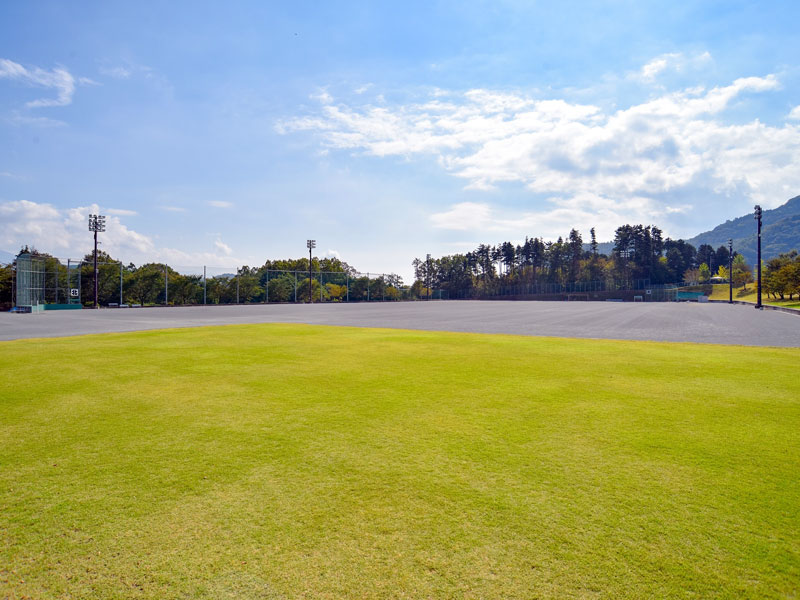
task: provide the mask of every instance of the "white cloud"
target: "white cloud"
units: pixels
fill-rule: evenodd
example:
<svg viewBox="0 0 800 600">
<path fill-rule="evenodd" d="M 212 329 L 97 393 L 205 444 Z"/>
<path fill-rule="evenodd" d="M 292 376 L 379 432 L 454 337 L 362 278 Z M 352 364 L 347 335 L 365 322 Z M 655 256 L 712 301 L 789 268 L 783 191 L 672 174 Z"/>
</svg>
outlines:
<svg viewBox="0 0 800 600">
<path fill-rule="evenodd" d="M 3 249 L 14 250 L 25 244 L 32 245 L 43 251 L 59 256 L 67 255 L 76 258 L 82 256 L 91 244 L 91 237 L 87 229 L 87 215 L 100 213 L 99 206 L 79 207 L 63 210 L 58 209 L 49 204 L 22 200 L 0 203 L 0 216 L 4 224 L 0 238 Z M 127 228 L 116 216 L 110 216 L 107 221 L 106 234 L 102 234 L 103 249 L 110 252 L 125 253 L 146 253 L 155 251 L 152 241 L 145 236 Z"/>
<path fill-rule="evenodd" d="M 444 212 L 432 214 L 430 219 L 434 227 L 445 229 L 467 231 L 474 231 L 497 228 L 495 224 L 493 227 L 493 219 L 490 206 L 484 203 L 463 202 L 452 205 L 450 210 Z"/>
<path fill-rule="evenodd" d="M 44 98 L 30 101 L 25 104 L 28 108 L 63 106 L 70 105 L 75 89 L 75 79 L 67 70 L 61 67 L 57 67 L 49 71 L 37 67 L 27 68 L 10 60 L 0 58 L 0 78 L 5 78 L 22 82 L 29 85 L 54 89 L 56 93 L 56 98 Z"/>
<path fill-rule="evenodd" d="M 711 62 L 712 58 L 709 52 L 700 53 L 693 56 L 687 56 L 682 53 L 679 52 L 675 53 L 666 53 L 656 57 L 644 65 L 635 77 L 645 82 L 652 82 L 661 74 L 666 71 L 682 72 L 691 69 L 698 69 L 707 63 Z"/>
<path fill-rule="evenodd" d="M 341 255 L 338 251 L 333 249 L 330 249 L 322 256 L 334 258 L 341 260 Z"/>
<path fill-rule="evenodd" d="M 317 133 L 325 148 L 385 157 L 433 159 L 451 175 L 464 179 L 467 189 L 486 190 L 508 183 L 522 185 L 539 196 L 549 198 L 553 208 L 547 215 L 531 214 L 530 219 L 562 220 L 569 228 L 583 221 L 594 224 L 616 218 L 622 222 L 640 215 L 643 221 L 690 210 L 681 198 L 734 195 L 770 207 L 783 202 L 800 188 L 800 126 L 772 126 L 760 122 L 726 123 L 723 114 L 735 99 L 746 93 L 764 93 L 781 88 L 776 76 L 738 78 L 730 84 L 709 89 L 689 88 L 660 94 L 642 103 L 610 111 L 557 98 L 542 99 L 521 94 L 477 89 L 465 93 L 436 91 L 427 101 L 391 106 L 370 104 L 348 105 L 326 98 L 317 113 L 277 123 L 278 132 L 309 131 Z M 488 204 L 461 203 L 432 217 L 433 226 L 466 230 L 487 217 Z M 492 226 L 504 227 L 504 218 L 499 218 Z"/>
<path fill-rule="evenodd" d="M 103 212 L 97 204 L 88 206 L 59 209 L 50 204 L 20 200 L 0 203 L 0 222 L 4 223 L 0 231 L 0 249 L 13 253 L 26 244 L 61 258 L 79 259 L 92 250 L 92 237 L 87 228 L 88 215 Z M 173 248 L 157 246 L 151 237 L 128 228 L 121 220 L 121 209 L 104 211 L 108 214 L 105 232 L 100 234 L 101 249 L 126 263 L 166 262 L 174 267 L 181 265 L 192 265 L 202 270 L 202 265 L 230 265 L 227 270 L 235 269 L 235 265 L 253 263 L 249 260 L 234 256 L 230 247 L 218 238 L 213 242 L 213 251 L 197 252 L 187 252 Z"/>
<path fill-rule="evenodd" d="M 98 67 L 98 72 L 104 76 L 119 80 L 126 80 L 138 75 L 143 76 L 148 79 L 155 77 L 155 73 L 153 69 L 145 65 L 139 64 L 132 61 L 123 61 L 123 64 L 110 64 L 106 62 Z"/>
<path fill-rule="evenodd" d="M 323 104 L 327 104 L 333 100 L 332 96 L 326 90 L 322 89 L 316 94 L 310 94 L 310 98 L 318 101 Z"/>
<path fill-rule="evenodd" d="M 580 194 L 568 199 L 554 198 L 548 199 L 549 206 L 541 210 L 519 212 L 499 209 L 487 203 L 464 202 L 452 205 L 449 210 L 430 215 L 431 224 L 436 228 L 480 234 L 490 232 L 500 235 L 511 235 L 521 231 L 533 231 L 538 236 L 553 240 L 574 228 L 584 232 L 594 227 L 601 239 L 610 239 L 615 229 L 626 219 L 632 219 L 638 222 L 652 222 L 653 218 L 671 212 L 659 207 L 657 203 L 647 198 L 638 197 L 622 200 L 611 199 L 592 194 Z"/>
<path fill-rule="evenodd" d="M 800 105 L 798 105 L 793 108 L 788 115 L 787 118 L 793 120 L 800 120 Z"/>
<path fill-rule="evenodd" d="M 218 208 L 229 208 L 233 206 L 233 203 L 228 201 L 223 201 L 215 200 L 213 201 L 208 201 L 208 205 Z"/>
<path fill-rule="evenodd" d="M 34 117 L 24 114 L 22 114 L 18 111 L 13 111 L 10 115 L 4 119 L 8 123 L 15 126 L 53 127 L 61 127 L 66 126 L 66 122 L 59 120 L 40 116 Z"/>
<path fill-rule="evenodd" d="M 106 67 L 102 66 L 97 70 L 103 75 L 122 80 L 130 78 L 133 71 L 132 68 L 122 66 Z"/>
<path fill-rule="evenodd" d="M 121 209 L 109 208 L 104 210 L 107 214 L 119 216 L 134 216 L 138 214 L 137 211 L 126 209 Z"/>
<path fill-rule="evenodd" d="M 233 253 L 232 249 L 220 239 L 216 239 L 214 243 L 214 247 L 226 257 L 231 256 Z"/>
<path fill-rule="evenodd" d="M 162 210 L 170 212 L 186 212 L 186 209 L 182 207 L 167 205 L 161 205 L 159 208 Z"/>
</svg>

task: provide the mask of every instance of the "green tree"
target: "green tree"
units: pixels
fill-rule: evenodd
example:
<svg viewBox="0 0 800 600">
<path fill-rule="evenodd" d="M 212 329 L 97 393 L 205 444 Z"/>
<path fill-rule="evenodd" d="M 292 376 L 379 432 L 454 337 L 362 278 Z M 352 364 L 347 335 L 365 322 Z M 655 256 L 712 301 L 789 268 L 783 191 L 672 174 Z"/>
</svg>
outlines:
<svg viewBox="0 0 800 600">
<path fill-rule="evenodd" d="M 146 305 L 158 303 L 160 295 L 162 303 L 165 288 L 164 265 L 156 263 L 148 263 L 134 270 L 124 283 L 124 296 L 126 303 Z"/>
<path fill-rule="evenodd" d="M 295 278 L 294 273 L 283 272 L 279 276 L 269 279 L 269 302 L 277 303 L 288 302 L 293 302 L 295 297 Z M 307 288 L 308 277 L 305 278 L 306 291 L 305 296 L 308 296 Z M 300 294 L 297 299 L 303 296 Z"/>
<path fill-rule="evenodd" d="M 764 287 L 768 294 L 783 300 L 788 293 L 790 301 L 795 293 L 800 293 L 800 256 L 796 250 L 791 252 L 781 254 L 777 257 L 767 261 L 763 279 Z"/>
<path fill-rule="evenodd" d="M 196 304 L 202 302 L 202 276 L 198 275 L 187 275 L 177 274 L 170 277 L 169 286 L 169 298 L 173 304 L 180 305 Z"/>
<path fill-rule="evenodd" d="M 704 263 L 708 266 L 709 270 L 713 270 L 714 266 L 715 266 L 716 256 L 715 252 L 712 246 L 708 244 L 701 244 L 697 250 L 696 257 L 696 261 L 700 264 Z"/>
<path fill-rule="evenodd" d="M 0 310 L 9 310 L 15 304 L 15 300 L 12 296 L 12 291 L 13 287 L 12 283 L 13 279 L 13 268 L 11 264 L 7 264 L 5 265 L 0 265 Z"/>
<path fill-rule="evenodd" d="M 745 290 L 747 284 L 753 281 L 752 267 L 746 263 L 746 262 L 742 254 L 735 254 L 732 264 L 732 276 L 733 284 L 738 287 L 740 286 Z"/>
<path fill-rule="evenodd" d="M 698 271 L 698 275 L 699 275 L 698 279 L 700 283 L 705 283 L 709 281 L 711 277 L 711 271 L 708 265 L 704 262 L 699 265 Z"/>
<path fill-rule="evenodd" d="M 118 303 L 120 299 L 119 293 L 120 281 L 120 262 L 115 259 L 104 251 L 98 250 L 97 260 L 98 264 L 98 305 L 105 306 L 111 303 Z M 93 253 L 88 253 L 83 257 L 80 269 L 80 279 L 81 283 L 80 290 L 81 300 L 85 306 L 94 306 L 94 272 Z M 124 268 L 123 270 L 123 290 L 124 288 Z"/>
</svg>

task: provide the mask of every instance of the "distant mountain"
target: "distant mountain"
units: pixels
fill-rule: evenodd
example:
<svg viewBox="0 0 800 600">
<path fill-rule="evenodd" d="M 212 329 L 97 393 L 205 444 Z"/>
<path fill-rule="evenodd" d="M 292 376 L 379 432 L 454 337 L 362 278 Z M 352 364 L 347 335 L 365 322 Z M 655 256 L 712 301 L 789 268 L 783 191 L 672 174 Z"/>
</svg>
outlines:
<svg viewBox="0 0 800 600">
<path fill-rule="evenodd" d="M 767 260 L 785 252 L 800 248 L 800 196 L 796 196 L 778 208 L 762 211 L 762 259 Z M 743 255 L 749 264 L 755 265 L 757 258 L 757 226 L 752 212 L 751 213 L 719 225 L 710 231 L 702 233 L 686 241 L 697 248 L 703 244 L 709 244 L 715 249 L 722 245 L 728 246 L 728 239 L 733 239 L 733 249 Z"/>
<path fill-rule="evenodd" d="M 778 208 L 762 211 L 762 259 L 766 261 L 780 254 L 796 249 L 800 252 L 800 196 L 796 196 Z M 753 213 L 719 224 L 713 229 L 686 240 L 696 248 L 703 244 L 710 244 L 715 250 L 722 245 L 727 247 L 729 239 L 733 239 L 733 249 L 743 255 L 749 264 L 755 266 L 757 257 L 757 228 Z M 614 247 L 614 242 L 598 242 L 598 250 L 600 254 L 611 255 Z M 590 244 L 582 245 L 586 251 L 590 250 Z"/>
<path fill-rule="evenodd" d="M 615 245 L 616 244 L 612 241 L 608 242 L 598 242 L 598 253 L 602 255 L 611 256 Z M 591 250 L 591 244 L 584 244 L 584 249 L 587 251 Z"/>
</svg>

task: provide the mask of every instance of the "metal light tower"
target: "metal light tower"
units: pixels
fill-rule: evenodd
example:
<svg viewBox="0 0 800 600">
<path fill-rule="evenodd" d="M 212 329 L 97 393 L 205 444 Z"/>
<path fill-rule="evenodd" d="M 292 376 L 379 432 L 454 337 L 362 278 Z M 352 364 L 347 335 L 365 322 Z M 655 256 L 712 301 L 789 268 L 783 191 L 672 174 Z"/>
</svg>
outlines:
<svg viewBox="0 0 800 600">
<path fill-rule="evenodd" d="M 729 238 L 729 267 L 728 271 L 729 279 L 729 304 L 732 304 L 732 291 L 733 287 L 732 278 L 732 240 L 733 239 Z"/>
<path fill-rule="evenodd" d="M 313 303 L 312 278 L 312 249 L 316 247 L 316 240 L 310 239 L 307 242 L 307 247 L 309 251 L 309 302 Z"/>
<path fill-rule="evenodd" d="M 757 204 L 754 208 L 756 212 L 754 216 L 757 222 L 758 231 L 757 238 L 757 303 L 755 308 L 760 309 L 762 308 L 761 268 L 761 239 L 762 217 L 762 208 Z"/>
<path fill-rule="evenodd" d="M 94 235 L 94 253 L 93 257 L 94 273 L 94 305 L 95 309 L 99 308 L 98 299 L 98 273 L 97 258 L 98 232 L 105 232 L 105 223 L 106 217 L 102 215 L 89 214 L 88 228 Z"/>
<path fill-rule="evenodd" d="M 431 254 L 426 254 L 426 276 L 427 300 L 431 300 L 431 294 L 430 285 L 431 281 L 430 272 L 430 268 Z"/>
</svg>

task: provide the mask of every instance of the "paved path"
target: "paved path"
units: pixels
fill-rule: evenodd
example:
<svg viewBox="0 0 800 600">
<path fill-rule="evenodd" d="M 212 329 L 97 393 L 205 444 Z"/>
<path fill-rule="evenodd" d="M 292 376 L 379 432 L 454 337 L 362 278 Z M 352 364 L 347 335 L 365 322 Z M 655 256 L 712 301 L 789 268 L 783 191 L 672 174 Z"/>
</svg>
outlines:
<svg viewBox="0 0 800 600">
<path fill-rule="evenodd" d="M 767 346 L 800 347 L 800 316 L 769 310 L 759 311 L 750 306 L 718 304 L 678 303 L 640 303 L 501 301 L 434 301 L 430 302 L 331 304 L 317 305 L 261 305 L 49 311 L 37 314 L 0 313 L 0 340 L 213 325 L 277 322 L 450 331 L 569 337 L 691 342 Z"/>
</svg>

